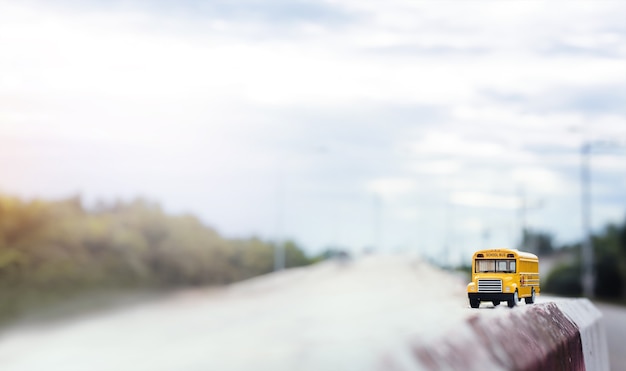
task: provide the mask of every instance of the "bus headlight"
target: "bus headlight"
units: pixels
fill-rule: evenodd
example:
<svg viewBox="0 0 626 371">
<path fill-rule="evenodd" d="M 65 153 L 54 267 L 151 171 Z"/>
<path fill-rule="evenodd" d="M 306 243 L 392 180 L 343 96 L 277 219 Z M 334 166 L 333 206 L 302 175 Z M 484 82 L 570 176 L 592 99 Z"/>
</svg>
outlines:
<svg viewBox="0 0 626 371">
<path fill-rule="evenodd" d="M 505 289 L 506 292 L 510 292 L 510 287 L 507 286 Z"/>
</svg>

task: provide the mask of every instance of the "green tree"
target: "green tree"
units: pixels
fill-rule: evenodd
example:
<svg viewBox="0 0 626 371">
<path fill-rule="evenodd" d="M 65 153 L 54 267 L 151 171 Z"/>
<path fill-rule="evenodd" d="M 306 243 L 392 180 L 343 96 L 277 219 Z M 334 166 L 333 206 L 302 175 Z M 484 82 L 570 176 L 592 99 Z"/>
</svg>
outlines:
<svg viewBox="0 0 626 371">
<path fill-rule="evenodd" d="M 621 224 L 609 224 L 599 233 L 592 237 L 594 249 L 595 295 L 600 298 L 611 299 L 626 298 L 626 224 L 626 220 Z M 580 257 L 574 263 L 559 266 L 551 272 L 546 281 L 545 290 L 562 295 L 580 295 L 581 267 Z M 565 248 L 580 251 L 581 244 L 579 243 Z"/>
<path fill-rule="evenodd" d="M 274 246 L 257 238 L 227 240 L 192 215 L 167 215 L 157 203 L 142 199 L 129 201 L 100 202 L 93 210 L 84 209 L 79 196 L 57 201 L 32 200 L 27 202 L 15 197 L 0 195 L 0 319 L 18 315 L 30 307 L 40 307 L 75 296 L 107 288 L 134 289 L 226 284 L 273 271 Z M 310 264 L 311 261 L 293 241 L 284 243 L 287 267 Z"/>
</svg>

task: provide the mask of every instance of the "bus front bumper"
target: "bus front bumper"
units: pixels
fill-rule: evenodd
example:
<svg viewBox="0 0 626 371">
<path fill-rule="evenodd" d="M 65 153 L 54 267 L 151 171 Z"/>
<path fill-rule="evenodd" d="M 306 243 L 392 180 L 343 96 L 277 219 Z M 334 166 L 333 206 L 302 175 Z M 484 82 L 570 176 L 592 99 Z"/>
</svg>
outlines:
<svg viewBox="0 0 626 371">
<path fill-rule="evenodd" d="M 508 293 L 468 293 L 468 297 L 470 300 L 489 301 L 504 301 L 508 300 L 512 298 L 514 294 Z"/>
</svg>

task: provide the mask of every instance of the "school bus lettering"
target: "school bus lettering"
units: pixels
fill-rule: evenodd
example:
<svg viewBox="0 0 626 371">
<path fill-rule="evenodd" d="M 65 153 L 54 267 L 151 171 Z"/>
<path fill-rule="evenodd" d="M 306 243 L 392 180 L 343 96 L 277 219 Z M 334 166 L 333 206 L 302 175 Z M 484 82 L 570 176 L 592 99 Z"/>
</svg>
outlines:
<svg viewBox="0 0 626 371">
<path fill-rule="evenodd" d="M 513 307 L 523 298 L 528 305 L 535 302 L 536 296 L 540 294 L 539 263 L 536 255 L 512 249 L 490 249 L 475 252 L 472 259 L 472 280 L 467 287 L 468 298 L 471 308 L 478 308 L 481 302 L 492 302 L 495 307 L 505 300 L 509 307 Z"/>
</svg>

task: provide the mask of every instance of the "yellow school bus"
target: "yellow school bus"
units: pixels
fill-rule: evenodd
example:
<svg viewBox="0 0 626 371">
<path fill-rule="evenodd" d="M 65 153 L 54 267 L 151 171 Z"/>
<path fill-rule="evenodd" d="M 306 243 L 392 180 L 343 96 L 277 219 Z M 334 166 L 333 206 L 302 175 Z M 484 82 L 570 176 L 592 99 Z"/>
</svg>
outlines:
<svg viewBox="0 0 626 371">
<path fill-rule="evenodd" d="M 535 302 L 536 295 L 540 294 L 539 265 L 537 255 L 512 249 L 489 249 L 475 252 L 472 259 L 472 272 L 471 281 L 467 286 L 467 290 L 469 302 L 472 308 L 478 308 L 481 302 L 492 302 L 495 307 L 502 301 L 506 301 L 509 307 L 513 307 L 523 298 L 528 305 Z"/>
</svg>

